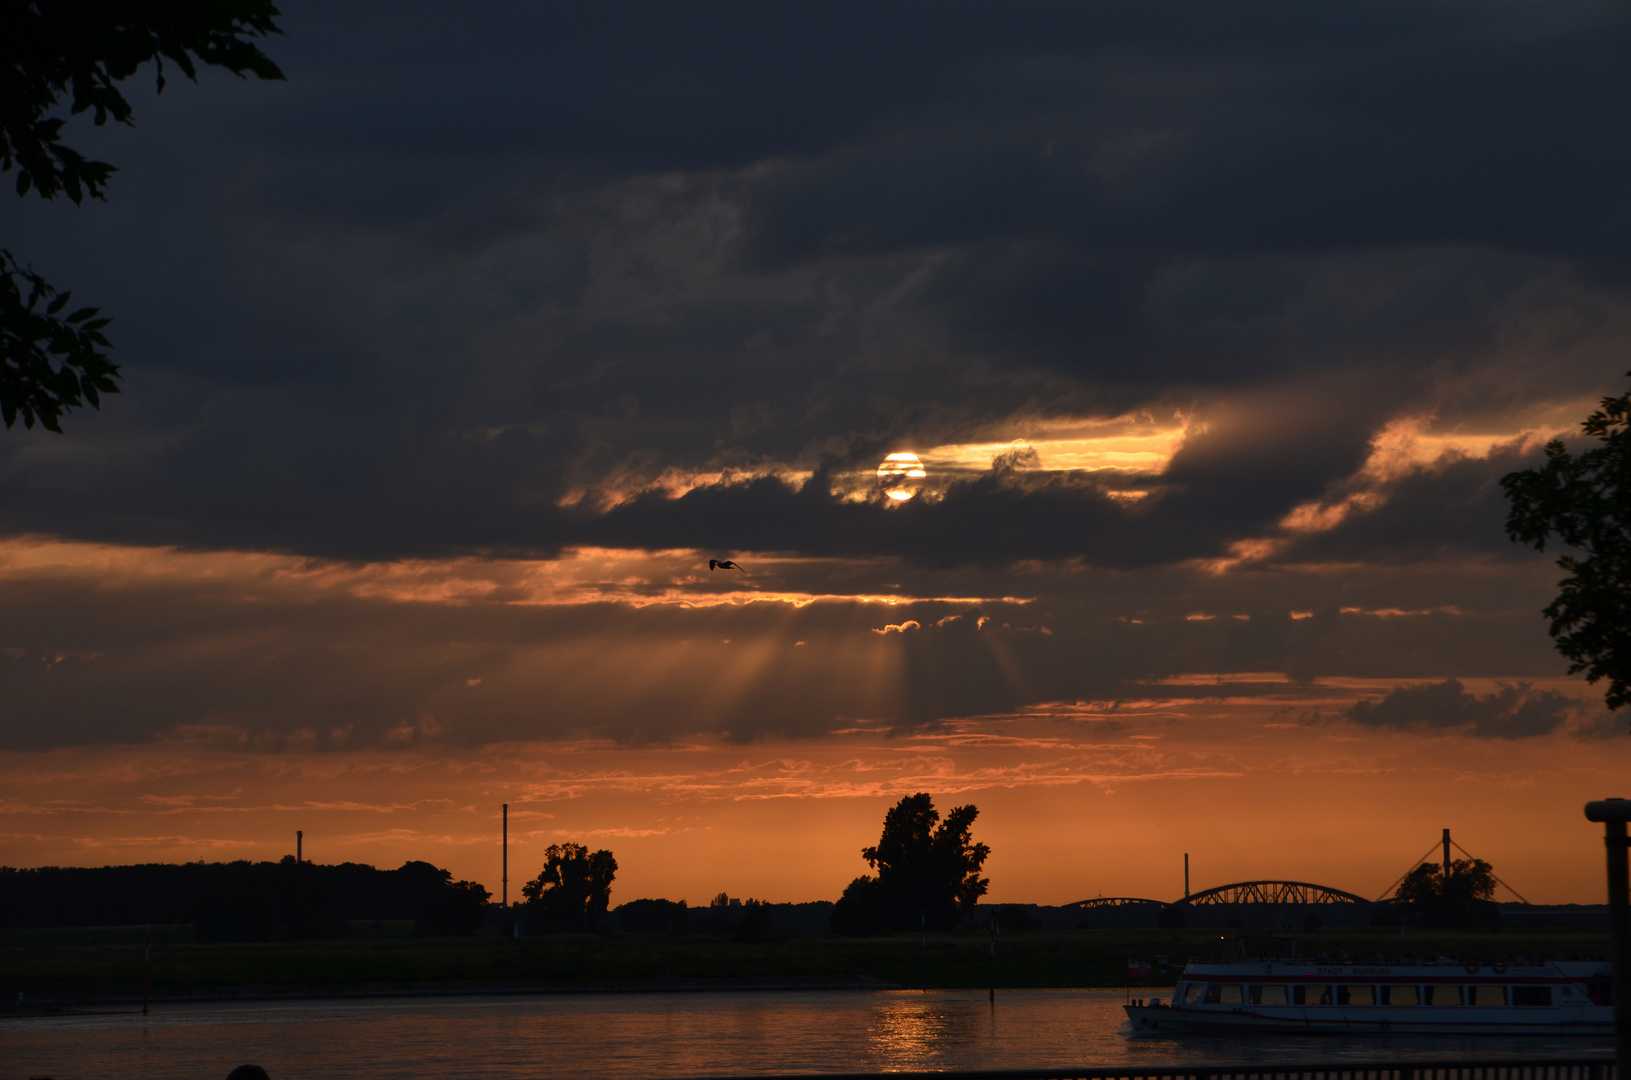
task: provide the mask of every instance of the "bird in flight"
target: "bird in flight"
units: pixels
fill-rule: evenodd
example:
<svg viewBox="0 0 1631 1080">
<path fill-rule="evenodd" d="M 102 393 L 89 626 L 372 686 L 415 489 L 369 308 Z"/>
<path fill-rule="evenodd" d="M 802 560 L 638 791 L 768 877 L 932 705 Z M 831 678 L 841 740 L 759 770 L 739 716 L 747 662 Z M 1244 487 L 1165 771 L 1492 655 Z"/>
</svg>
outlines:
<svg viewBox="0 0 1631 1080">
<path fill-rule="evenodd" d="M 709 565 L 710 571 L 717 569 L 724 569 L 728 570 L 733 569 L 741 571 L 745 574 L 745 570 L 735 562 L 730 560 L 725 560 L 709 559 Z"/>
</svg>

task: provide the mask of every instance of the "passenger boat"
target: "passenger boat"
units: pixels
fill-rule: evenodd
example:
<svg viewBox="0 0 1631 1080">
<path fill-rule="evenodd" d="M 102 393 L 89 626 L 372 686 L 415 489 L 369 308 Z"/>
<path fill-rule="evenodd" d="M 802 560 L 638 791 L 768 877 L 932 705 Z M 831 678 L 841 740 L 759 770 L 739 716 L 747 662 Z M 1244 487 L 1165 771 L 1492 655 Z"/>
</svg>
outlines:
<svg viewBox="0 0 1631 1080">
<path fill-rule="evenodd" d="M 1219 1032 L 1454 1034 L 1612 1034 L 1613 1012 L 1609 999 L 1609 964 L 1604 961 L 1540 961 L 1495 962 L 1446 958 L 1382 957 L 1359 963 L 1332 957 L 1296 958 L 1294 946 L 1290 958 L 1235 958 L 1187 963 L 1169 1003 L 1154 997 L 1125 1006 L 1132 1028 L 1137 1033 Z"/>
</svg>

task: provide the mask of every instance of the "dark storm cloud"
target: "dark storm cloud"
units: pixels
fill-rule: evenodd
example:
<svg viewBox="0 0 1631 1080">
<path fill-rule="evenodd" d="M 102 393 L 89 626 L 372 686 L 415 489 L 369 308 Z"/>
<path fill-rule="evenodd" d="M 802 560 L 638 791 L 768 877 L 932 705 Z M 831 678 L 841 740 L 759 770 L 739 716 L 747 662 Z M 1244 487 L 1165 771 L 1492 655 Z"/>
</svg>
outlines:
<svg viewBox="0 0 1631 1080">
<path fill-rule="evenodd" d="M 1216 555 L 1354 470 L 1378 424 L 1473 372 L 1509 373 L 1491 407 L 1522 405 L 1534 385 L 1599 387 L 1593 364 L 1624 344 L 1625 287 L 1615 268 L 1629 238 L 1628 16 L 1614 5 L 1304 4 L 615 4 L 291 5 L 273 51 L 291 81 L 270 86 L 213 78 L 138 100 L 139 131 L 69 129 L 122 167 L 107 207 L 7 203 L 7 244 L 111 313 L 128 389 L 98 417 L 76 417 L 65 441 L 11 432 L 0 445 L 0 530 L 184 546 L 276 549 L 363 559 L 482 550 L 549 554 L 575 543 L 900 555 L 933 564 L 1081 556 L 1123 566 Z M 922 440 L 953 442 L 1016 412 L 1102 414 L 1148 407 L 1211 409 L 1150 504 L 1126 509 L 1090 483 L 981 481 L 900 514 L 766 483 L 641 498 L 605 514 L 561 508 L 580 489 L 649 482 L 664 470 L 780 462 L 848 468 Z"/>
<path fill-rule="evenodd" d="M 682 557 L 637 565 L 590 554 L 575 564 L 589 576 L 561 602 L 537 603 L 509 574 L 534 571 L 471 560 L 468 581 L 433 568 L 427 578 L 303 560 L 150 552 L 119 556 L 9 552 L 0 591 L 0 696 L 8 703 L 0 749 L 191 740 L 249 750 L 473 746 L 508 741 L 586 737 L 658 744 L 706 734 L 740 740 L 821 736 L 860 724 L 900 729 L 1057 702 L 1119 702 L 1252 701 L 1253 716 L 1290 708 L 1292 717 L 1353 693 L 1313 682 L 1330 676 L 1423 680 L 1559 676 L 1562 665 L 1524 603 L 1512 610 L 1512 579 L 1480 608 L 1476 579 L 1435 567 L 1389 569 L 1339 584 L 1303 573 L 1260 570 L 1249 580 L 1162 567 L 1120 573 L 1039 564 L 1012 570 L 969 567 L 950 574 L 899 560 L 750 562 L 754 577 L 722 579 Z M 1458 703 L 1450 714 L 1380 702 L 1354 715 L 1359 722 L 1390 726 L 1431 723 L 1484 735 L 1524 732 L 1566 711 L 1563 698 L 1522 686 L 1483 697 L 1437 693 Z M 762 589 L 764 601 L 711 604 L 727 586 Z M 1398 612 L 1400 602 L 1435 604 L 1451 595 L 1468 609 Z M 936 586 L 999 599 L 918 598 Z"/>
<path fill-rule="evenodd" d="M 1164 535 L 1157 525 L 1130 515 L 1096 485 L 1060 482 L 1030 487 L 1012 486 L 995 477 L 954 486 L 943 500 L 894 506 L 844 502 L 828 494 L 819 478 L 795 492 L 777 480 L 696 489 L 676 500 L 653 494 L 612 510 L 585 526 L 597 544 L 637 545 L 643 535 L 670 535 L 680 545 L 705 549 L 797 551 L 830 556 L 894 555 L 934 564 L 972 562 L 1002 564 L 1029 558 L 1064 559 L 1090 549 L 1105 562 L 1145 563 L 1207 551 L 1205 540 Z"/>
<path fill-rule="evenodd" d="M 1111 250 L 1262 251 L 1472 242 L 1553 250 L 1611 252 L 1624 247 L 1602 233 L 1625 228 L 1622 199 L 1588 177 L 1627 152 L 1622 108 L 1611 96 L 1626 78 L 1616 58 L 1625 45 L 1626 25 L 1603 4 L 1572 8 L 1558 18 L 1515 6 L 1152 4 L 1118 9 L 1103 5 L 1021 14 L 1012 33 L 997 35 L 965 71 L 967 83 L 922 111 L 941 122 L 861 141 L 815 170 L 791 170 L 764 193 L 761 250 L 767 258 L 946 244 L 992 235 L 1037 234 Z M 1537 205 L 1537 190 L 1565 195 Z M 1554 112 L 1566 100 L 1579 111 Z"/>
<path fill-rule="evenodd" d="M 1512 471 L 1539 466 L 1543 459 L 1538 447 L 1527 453 L 1497 453 L 1488 458 L 1460 459 L 1406 476 L 1391 488 L 1386 503 L 1377 509 L 1348 516 L 1336 529 L 1300 539 L 1281 556 L 1288 561 L 1324 561 L 1361 559 L 1379 561 L 1427 559 L 1454 552 L 1532 562 L 1534 552 L 1510 543 L 1504 525 L 1510 507 L 1500 486 L 1500 479 Z"/>
<path fill-rule="evenodd" d="M 1397 403 L 1398 381 L 1378 393 L 1373 380 L 1362 386 L 1355 380 L 1348 384 L 1328 384 L 1294 393 L 1278 393 L 1237 408 L 1219 411 L 1205 432 L 1188 441 L 1173 460 L 1162 481 L 1177 489 L 1159 505 L 1170 528 L 1188 528 L 1203 521 L 1244 536 L 1281 517 L 1299 503 L 1320 496 L 1332 479 L 1353 474 L 1366 459 L 1372 435 L 1386 415 L 1387 405 Z"/>
<path fill-rule="evenodd" d="M 654 743 L 706 732 L 745 741 L 768 736 L 819 736 L 858 720 L 912 725 L 949 716 L 1013 708 L 1060 687 L 1107 692 L 1125 677 L 1140 650 L 1110 643 L 1102 629 L 1073 635 L 1075 644 L 1053 643 L 1013 604 L 988 605 L 997 622 L 979 631 L 980 612 L 935 602 L 905 603 L 898 608 L 830 601 L 795 610 L 784 604 L 688 609 L 673 605 L 634 608 L 622 603 L 527 607 L 483 603 L 466 608 L 316 594 L 264 584 L 246 596 L 238 587 L 126 588 L 96 596 L 99 619 L 84 621 L 72 610 L 87 596 L 80 587 L 55 583 L 11 584 L 0 633 L 12 645 L 0 652 L 0 687 L 17 722 L 0 726 L 0 746 L 23 749 L 191 738 L 250 749 L 473 745 L 501 741 L 588 736 Z M 922 640 L 879 635 L 882 618 L 917 616 L 931 627 Z M 1090 640 L 1110 647 L 1081 655 Z"/>
<path fill-rule="evenodd" d="M 1356 702 L 1347 712 L 1347 719 L 1362 726 L 1417 731 L 1460 731 L 1479 737 L 1513 739 L 1547 734 L 1561 728 L 1578 705 L 1578 700 L 1553 691 L 1535 690 L 1526 684 L 1504 685 L 1497 691 L 1481 696 L 1467 692 L 1459 680 L 1451 679 L 1436 683 L 1408 684 L 1397 687 L 1382 699 Z"/>
</svg>

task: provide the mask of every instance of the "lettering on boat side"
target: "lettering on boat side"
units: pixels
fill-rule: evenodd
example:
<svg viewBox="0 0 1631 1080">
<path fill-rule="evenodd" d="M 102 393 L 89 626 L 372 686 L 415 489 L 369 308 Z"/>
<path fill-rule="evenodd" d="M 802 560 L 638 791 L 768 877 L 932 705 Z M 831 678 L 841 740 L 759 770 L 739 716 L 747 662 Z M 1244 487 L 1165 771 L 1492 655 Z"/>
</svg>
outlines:
<svg viewBox="0 0 1631 1080">
<path fill-rule="evenodd" d="M 1391 968 L 1385 967 L 1354 967 L 1352 973 L 1355 975 L 1391 975 Z"/>
</svg>

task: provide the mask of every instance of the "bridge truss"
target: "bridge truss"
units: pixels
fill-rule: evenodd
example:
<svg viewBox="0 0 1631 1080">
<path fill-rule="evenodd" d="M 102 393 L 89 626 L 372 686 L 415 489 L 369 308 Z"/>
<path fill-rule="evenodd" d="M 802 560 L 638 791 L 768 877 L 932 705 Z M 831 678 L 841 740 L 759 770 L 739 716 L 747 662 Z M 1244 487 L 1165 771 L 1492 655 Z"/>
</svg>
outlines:
<svg viewBox="0 0 1631 1080">
<path fill-rule="evenodd" d="M 1249 904 L 1265 904 L 1311 906 L 1318 905 L 1369 905 L 1371 900 L 1339 889 L 1303 882 L 1266 880 L 1243 882 L 1220 886 L 1190 895 L 1172 905 L 1205 906 Z"/>
</svg>

